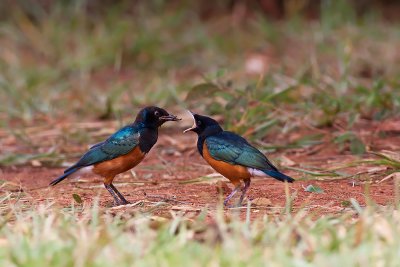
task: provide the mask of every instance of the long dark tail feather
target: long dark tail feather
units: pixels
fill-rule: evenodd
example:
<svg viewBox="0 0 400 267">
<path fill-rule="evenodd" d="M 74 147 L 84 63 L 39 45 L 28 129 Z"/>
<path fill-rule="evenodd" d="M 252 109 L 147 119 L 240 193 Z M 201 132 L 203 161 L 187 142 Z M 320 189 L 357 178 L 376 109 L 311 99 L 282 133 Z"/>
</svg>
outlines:
<svg viewBox="0 0 400 267">
<path fill-rule="evenodd" d="M 72 169 L 67 169 L 65 173 L 51 182 L 49 185 L 51 186 L 55 186 L 57 184 L 62 181 L 70 175 L 78 170 L 80 168 L 76 168 Z"/>
<path fill-rule="evenodd" d="M 286 181 L 290 183 L 294 182 L 296 180 L 278 171 L 272 170 L 264 170 L 263 172 L 272 177 L 278 180 L 283 182 Z"/>
<path fill-rule="evenodd" d="M 76 164 L 75 164 L 70 167 L 64 170 L 64 174 L 65 174 L 73 170 L 75 171 L 71 172 L 72 173 L 80 168 L 77 168 Z"/>
</svg>

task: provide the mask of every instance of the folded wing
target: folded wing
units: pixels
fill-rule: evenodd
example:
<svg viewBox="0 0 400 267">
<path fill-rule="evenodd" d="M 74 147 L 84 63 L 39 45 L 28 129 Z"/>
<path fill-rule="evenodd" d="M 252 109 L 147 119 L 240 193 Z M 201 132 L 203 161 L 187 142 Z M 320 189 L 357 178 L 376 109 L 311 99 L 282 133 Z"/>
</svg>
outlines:
<svg viewBox="0 0 400 267">
<path fill-rule="evenodd" d="M 243 138 L 233 133 L 225 131 L 217 135 L 211 136 L 206 139 L 206 144 L 210 154 L 214 159 L 223 161 L 232 164 L 236 164 L 251 168 L 257 169 L 262 171 L 269 170 L 278 171 L 276 167 L 257 149 L 251 145 Z"/>
<path fill-rule="evenodd" d="M 133 150 L 139 143 L 140 133 L 138 130 L 130 126 L 126 126 L 111 136 L 105 141 L 101 143 L 95 145 L 90 148 L 89 151 L 85 153 L 77 163 L 64 171 L 65 173 L 70 171 L 70 170 L 92 165 L 98 163 L 118 157 L 126 154 Z"/>
</svg>

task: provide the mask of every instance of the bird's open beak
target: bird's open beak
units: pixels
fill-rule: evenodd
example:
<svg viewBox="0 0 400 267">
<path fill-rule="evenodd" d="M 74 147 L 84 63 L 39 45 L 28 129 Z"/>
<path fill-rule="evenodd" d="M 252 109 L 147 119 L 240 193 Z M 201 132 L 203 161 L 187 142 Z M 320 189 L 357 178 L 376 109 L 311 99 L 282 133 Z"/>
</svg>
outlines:
<svg viewBox="0 0 400 267">
<path fill-rule="evenodd" d="M 197 128 L 196 121 L 194 117 L 194 113 L 193 113 L 190 111 L 188 111 L 192 117 L 193 119 L 193 123 L 192 127 L 189 128 L 183 131 L 183 133 L 185 133 L 192 130 Z"/>
<path fill-rule="evenodd" d="M 159 119 L 163 121 L 177 121 L 181 120 L 181 119 L 174 115 L 170 114 L 166 116 L 161 116 Z"/>
</svg>

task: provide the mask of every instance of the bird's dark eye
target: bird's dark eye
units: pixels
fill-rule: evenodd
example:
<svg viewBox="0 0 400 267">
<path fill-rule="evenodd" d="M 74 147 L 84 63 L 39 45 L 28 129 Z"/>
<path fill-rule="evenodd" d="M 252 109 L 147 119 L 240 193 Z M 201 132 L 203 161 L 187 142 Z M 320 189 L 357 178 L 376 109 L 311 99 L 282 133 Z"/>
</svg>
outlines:
<svg viewBox="0 0 400 267">
<path fill-rule="evenodd" d="M 154 114 L 155 116 L 159 116 L 159 111 L 155 111 Z"/>
<path fill-rule="evenodd" d="M 198 127 L 199 126 L 202 124 L 201 121 L 198 120 L 197 123 Z"/>
</svg>

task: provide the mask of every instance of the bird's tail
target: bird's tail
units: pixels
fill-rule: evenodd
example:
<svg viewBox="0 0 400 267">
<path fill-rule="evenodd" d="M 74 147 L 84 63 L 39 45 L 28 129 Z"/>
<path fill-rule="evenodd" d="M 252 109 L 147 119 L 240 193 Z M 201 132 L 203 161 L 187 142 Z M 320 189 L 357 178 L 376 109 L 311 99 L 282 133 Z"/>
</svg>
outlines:
<svg viewBox="0 0 400 267">
<path fill-rule="evenodd" d="M 66 178 L 70 175 L 80 169 L 78 168 L 73 168 L 71 169 L 72 168 L 68 169 L 64 172 L 64 174 L 54 180 L 48 185 L 53 186 L 54 186 L 65 179 Z"/>
<path fill-rule="evenodd" d="M 263 172 L 272 177 L 278 180 L 283 182 L 286 181 L 290 183 L 294 182 L 296 180 L 276 170 L 264 170 Z"/>
</svg>

